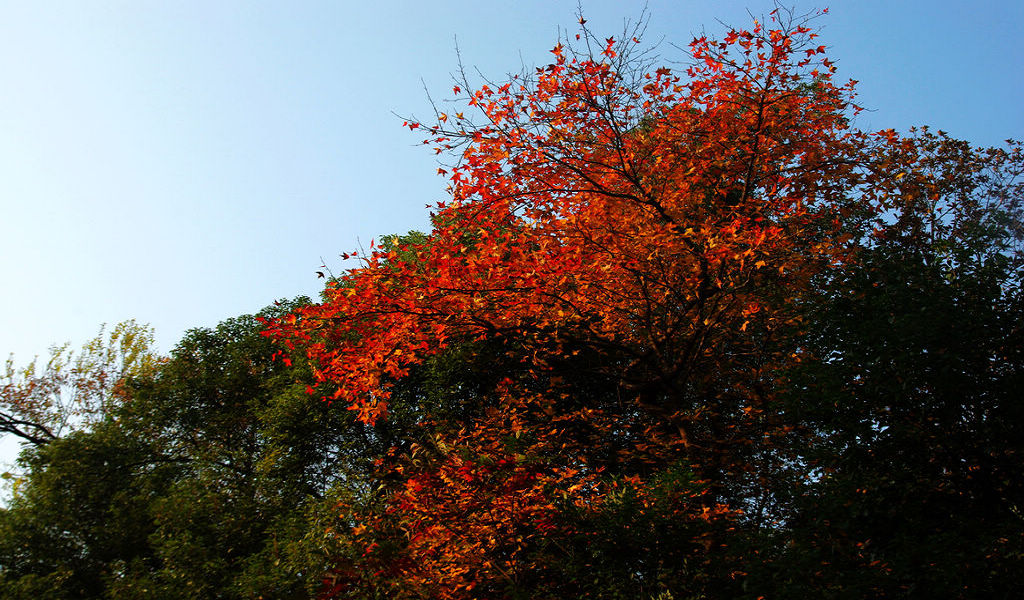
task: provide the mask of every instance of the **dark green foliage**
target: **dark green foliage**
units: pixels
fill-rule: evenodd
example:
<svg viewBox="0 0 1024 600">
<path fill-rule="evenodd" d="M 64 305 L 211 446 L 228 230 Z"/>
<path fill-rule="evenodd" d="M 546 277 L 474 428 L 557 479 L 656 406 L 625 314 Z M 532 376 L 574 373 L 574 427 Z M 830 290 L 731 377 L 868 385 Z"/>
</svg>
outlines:
<svg viewBox="0 0 1024 600">
<path fill-rule="evenodd" d="M 363 460 L 362 441 L 347 412 L 334 410 L 306 392 L 308 369 L 297 360 L 294 367 L 273 358 L 277 349 L 261 334 L 262 324 L 252 316 L 228 320 L 213 330 L 191 330 L 153 377 L 129 381 L 128 400 L 91 431 L 77 433 L 26 453 L 21 459 L 29 472 L 28 482 L 0 516 L 0 598 L 307 598 L 318 586 L 326 555 L 322 550 L 332 488 L 357 475 L 354 463 Z M 265 317 L 286 312 L 292 304 L 262 312 Z"/>
<path fill-rule="evenodd" d="M 94 598 L 103 597 L 104 580 L 113 564 L 119 561 L 150 563 L 154 556 L 146 541 L 153 530 L 147 513 L 150 496 L 164 490 L 175 474 L 167 464 L 150 462 L 149 450 L 144 443 L 126 436 L 116 425 L 105 423 L 89 433 L 78 432 L 29 452 L 23 459 L 31 474 L 30 482 L 6 510 L 0 512 L 0 564 L 3 568 L 0 590 L 1 597 Z"/>
<path fill-rule="evenodd" d="M 904 192 L 911 204 L 876 226 L 856 264 L 837 273 L 821 288 L 815 306 L 809 311 L 803 343 L 805 363 L 791 372 L 785 420 L 804 430 L 797 465 L 806 475 L 779 540 L 785 543 L 772 585 L 795 597 L 1016 598 L 1019 576 L 1024 573 L 1024 482 L 1020 477 L 1024 456 L 1024 302 L 1019 244 L 1019 187 L 998 187 L 983 172 L 1000 165 L 989 153 L 987 164 L 978 154 L 964 154 L 959 142 L 924 132 L 920 143 L 928 152 L 917 162 L 930 170 L 929 186 L 953 181 L 926 198 Z"/>
</svg>

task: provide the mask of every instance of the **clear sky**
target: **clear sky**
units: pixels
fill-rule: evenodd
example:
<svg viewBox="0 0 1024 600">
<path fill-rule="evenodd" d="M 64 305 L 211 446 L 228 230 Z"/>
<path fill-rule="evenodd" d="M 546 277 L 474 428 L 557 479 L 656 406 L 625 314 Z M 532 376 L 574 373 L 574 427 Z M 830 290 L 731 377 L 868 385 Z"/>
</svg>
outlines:
<svg viewBox="0 0 1024 600">
<path fill-rule="evenodd" d="M 424 87 L 437 98 L 449 97 L 457 43 L 465 63 L 496 79 L 525 65 L 545 64 L 560 31 L 576 29 L 577 0 L 312 2 L 100 0 L 0 1 L 0 356 L 13 351 L 20 363 L 44 352 L 50 343 L 69 340 L 78 345 L 94 335 L 100 324 L 133 318 L 156 327 L 159 349 L 168 352 L 186 329 L 257 311 L 277 298 L 318 294 L 321 257 L 336 270 L 343 265 L 337 255 L 381 234 L 428 228 L 428 205 L 443 198 L 444 181 L 436 175 L 434 159 L 401 124 L 401 115 L 430 113 Z M 926 123 L 983 146 L 1024 136 L 1021 28 L 1024 1 L 832 0 L 829 16 L 816 21 L 843 78 L 859 79 L 860 102 L 871 110 L 858 123 L 869 130 Z M 713 35 L 725 30 L 718 20 L 741 27 L 774 7 L 768 0 L 650 0 L 647 42 L 663 41 L 660 52 L 669 61 L 702 29 Z M 639 17 L 644 2 L 583 0 L 588 26 L 601 37 L 621 33 L 624 19 Z M 828 5 L 792 0 L 798 13 Z"/>
</svg>

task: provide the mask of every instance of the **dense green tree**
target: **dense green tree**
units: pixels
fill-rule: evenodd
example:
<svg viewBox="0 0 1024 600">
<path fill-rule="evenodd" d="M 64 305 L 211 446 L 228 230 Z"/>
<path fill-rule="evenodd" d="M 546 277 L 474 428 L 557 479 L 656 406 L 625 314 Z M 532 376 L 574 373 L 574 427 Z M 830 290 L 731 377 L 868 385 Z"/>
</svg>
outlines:
<svg viewBox="0 0 1024 600">
<path fill-rule="evenodd" d="M 152 530 L 149 508 L 152 494 L 162 493 L 176 475 L 172 466 L 153 461 L 150 449 L 144 441 L 132 438 L 114 424 L 105 421 L 89 432 L 77 432 L 24 453 L 21 460 L 28 471 L 28 478 L 6 509 L 0 510 L 0 598 L 101 598 L 106 585 L 105 580 L 119 564 L 134 562 L 150 563 L 154 557 L 147 540 Z"/>
<path fill-rule="evenodd" d="M 1024 447 L 1024 403 L 1020 401 L 1024 377 L 1024 256 L 1021 250 L 1024 157 L 1018 144 L 1004 150 L 971 148 L 967 143 L 924 128 L 878 157 L 885 166 L 900 173 L 883 193 L 890 210 L 869 224 L 858 261 L 828 277 L 808 312 L 800 366 L 789 373 L 785 420 L 804 432 L 796 463 L 803 472 L 804 484 L 783 492 L 800 494 L 780 539 L 790 544 L 785 556 L 798 561 L 778 570 L 790 593 L 844 597 L 1016 597 L 1017 577 L 1024 572 L 1024 540 L 1021 509 L 1024 504 L 1024 485 L 1019 476 Z"/>
<path fill-rule="evenodd" d="M 366 427 L 307 394 L 308 367 L 283 355 L 261 333 L 261 320 L 248 316 L 226 321 L 216 328 L 190 330 L 171 355 L 151 372 L 121 381 L 123 399 L 92 427 L 25 451 L 21 459 L 28 477 L 0 518 L 0 597 L 87 598 L 307 598 L 318 587 L 324 559 L 322 530 L 334 521 L 331 495 L 338 485 L 355 483 L 371 452 L 363 448 Z M 259 318 L 269 318 L 295 308 L 294 302 L 263 311 Z"/>
</svg>

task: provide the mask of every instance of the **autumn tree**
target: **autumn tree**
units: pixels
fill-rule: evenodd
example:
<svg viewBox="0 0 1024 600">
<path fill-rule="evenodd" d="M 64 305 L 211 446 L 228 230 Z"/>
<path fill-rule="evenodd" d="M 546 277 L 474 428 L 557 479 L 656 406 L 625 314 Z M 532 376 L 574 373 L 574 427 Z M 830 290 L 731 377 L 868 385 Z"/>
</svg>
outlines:
<svg viewBox="0 0 1024 600">
<path fill-rule="evenodd" d="M 153 330 L 130 320 L 115 325 L 108 333 L 104 325 L 95 338 L 88 342 L 77 352 L 67 344 L 52 347 L 44 366 L 36 359 L 23 367 L 16 367 L 13 355 L 7 359 L 0 389 L 0 433 L 12 435 L 24 442 L 36 445 L 45 444 L 71 431 L 86 428 L 101 420 L 115 407 L 120 397 L 117 385 L 123 379 L 150 373 L 158 361 L 153 349 Z"/>
<path fill-rule="evenodd" d="M 319 382 L 334 389 L 325 399 L 348 406 L 365 423 L 385 427 L 390 413 L 420 399 L 402 394 L 408 380 L 450 353 L 483 353 L 503 378 L 486 377 L 456 415 L 423 406 L 408 443 L 396 446 L 380 468 L 381 487 L 373 505 L 345 508 L 352 525 L 350 552 L 331 580 L 338 596 L 357 589 L 399 597 L 594 597 L 729 594 L 743 574 L 726 551 L 733 521 L 754 502 L 771 502 L 755 469 L 776 459 L 771 446 L 789 430 L 764 409 L 776 394 L 775 371 L 790 362 L 801 297 L 818 274 L 845 260 L 850 248 L 839 222 L 851 210 L 865 136 L 850 129 L 852 86 L 833 83 L 834 68 L 806 23 L 775 15 L 747 30 L 730 30 L 722 41 L 701 37 L 690 44 L 690 67 L 680 72 L 657 66 L 634 32 L 601 41 L 586 29 L 552 49 L 554 63 L 499 84 L 459 82 L 454 91 L 470 111 L 437 112 L 435 123 L 407 120 L 410 130 L 428 132 L 424 142 L 455 160 L 439 171 L 448 177 L 451 200 L 437 204 L 433 230 L 421 241 L 391 240 L 327 288 L 324 300 L 275 323 L 270 332 L 311 356 Z M 584 583 L 594 566 L 619 578 L 613 587 Z M 635 554 L 615 555 L 615 543 L 635 539 Z"/>
</svg>

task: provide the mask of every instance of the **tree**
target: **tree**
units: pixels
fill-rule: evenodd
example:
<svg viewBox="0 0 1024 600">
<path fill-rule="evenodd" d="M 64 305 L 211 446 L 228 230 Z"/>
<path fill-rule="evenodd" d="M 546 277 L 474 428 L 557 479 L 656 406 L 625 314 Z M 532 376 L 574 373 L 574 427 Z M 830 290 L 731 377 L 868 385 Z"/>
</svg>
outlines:
<svg viewBox="0 0 1024 600">
<path fill-rule="evenodd" d="M 277 349 L 260 332 L 262 326 L 256 317 L 246 316 L 222 322 L 216 329 L 191 329 L 164 362 L 112 384 L 119 397 L 92 426 L 24 449 L 21 460 L 27 475 L 8 508 L 0 511 L 0 598 L 307 598 L 320 586 L 320 573 L 327 569 L 323 529 L 336 520 L 333 496 L 342 485 L 357 487 L 374 453 L 361 424 L 355 424 L 350 414 L 330 409 L 304 393 L 311 375 L 304 361 L 283 356 L 276 360 Z M 298 303 L 285 303 L 262 312 L 260 318 L 272 318 L 296 307 Z"/>
<path fill-rule="evenodd" d="M 41 370 L 35 359 L 25 367 L 15 368 L 13 355 L 7 358 L 0 393 L 0 433 L 13 435 L 22 441 L 35 445 L 45 444 L 72 431 L 86 429 L 103 419 L 121 400 L 118 383 L 127 378 L 146 375 L 156 367 L 157 359 L 153 351 L 153 330 L 130 319 L 118 324 L 108 334 L 103 326 L 96 337 L 84 345 L 77 354 L 67 344 L 51 347 L 49 359 Z"/>
<path fill-rule="evenodd" d="M 1019 512 L 1024 493 L 1017 476 L 1024 436 L 1019 389 L 1024 382 L 1022 300 L 1022 205 L 1024 201 L 1024 155 L 1018 142 L 1005 149 L 982 149 L 925 128 L 877 149 L 873 172 L 884 174 L 871 190 L 889 210 L 864 224 L 858 234 L 863 248 L 857 262 L 828 275 L 807 314 L 801 362 L 788 376 L 792 386 L 782 410 L 787 421 L 808 431 L 793 463 L 816 474 L 795 489 L 802 491 L 786 531 L 792 545 L 785 558 L 797 562 L 777 571 L 806 574 L 789 582 L 795 595 L 855 594 L 861 597 L 1013 597 L 1024 548 Z"/>
<path fill-rule="evenodd" d="M 740 510 L 767 497 L 757 465 L 778 460 L 773 445 L 789 430 L 765 410 L 776 394 L 775 373 L 791 361 L 801 300 L 818 274 L 844 261 L 850 248 L 839 221 L 857 206 L 851 198 L 866 137 L 850 129 L 852 87 L 833 84 L 833 68 L 808 26 L 772 15 L 770 25 L 730 31 L 723 41 L 694 39 L 685 76 L 654 66 L 633 33 L 601 42 L 582 26 L 578 49 L 565 42 L 553 48 L 554 64 L 475 90 L 464 80 L 454 90 L 482 120 L 477 125 L 461 113 L 438 112 L 436 125 L 408 120 L 410 130 L 426 130 L 437 153 L 454 152 L 457 162 L 440 171 L 449 177 L 451 201 L 437 205 L 433 230 L 421 241 L 390 240 L 326 289 L 324 299 L 276 322 L 270 332 L 309 355 L 318 381 L 367 424 L 385 427 L 390 413 L 421 406 L 409 443 L 397 445 L 379 469 L 379 494 L 345 508 L 354 526 L 331 593 L 423 598 L 702 595 L 735 595 L 742 572 L 728 550 Z M 438 411 L 404 387 L 454 352 L 488 362 L 459 411 Z M 596 564 L 619 581 L 587 586 L 581 579 Z M 617 555 L 610 548 L 621 539 L 635 539 L 637 554 Z"/>
<path fill-rule="evenodd" d="M 129 566 L 150 563 L 156 559 L 148 540 L 153 531 L 149 508 L 152 495 L 166 489 L 176 475 L 175 464 L 151 460 L 151 451 L 143 440 L 132 438 L 109 420 L 88 431 L 77 431 L 40 446 L 31 446 L 22 452 L 21 463 L 26 471 L 25 480 L 7 508 L 0 511 L 0 599 L 49 598 L 105 598 L 106 579 Z"/>
</svg>

